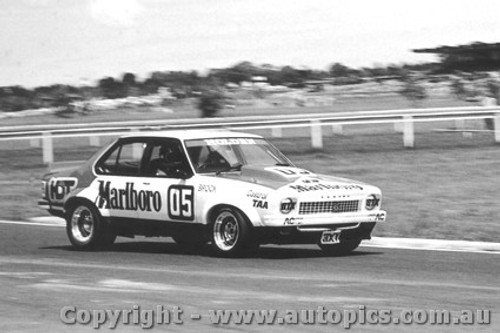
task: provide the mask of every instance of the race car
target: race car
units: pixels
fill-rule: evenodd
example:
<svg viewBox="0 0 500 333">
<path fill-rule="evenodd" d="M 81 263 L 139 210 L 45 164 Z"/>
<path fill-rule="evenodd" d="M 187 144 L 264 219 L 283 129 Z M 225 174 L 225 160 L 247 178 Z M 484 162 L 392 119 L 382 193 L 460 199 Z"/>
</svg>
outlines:
<svg viewBox="0 0 500 333">
<path fill-rule="evenodd" d="M 358 247 L 362 239 L 369 239 L 375 224 L 386 220 L 386 212 L 381 209 L 381 191 L 377 187 L 347 179 L 317 174 L 297 167 L 272 144 L 262 136 L 224 130 L 162 130 L 145 132 L 122 137 L 100 150 L 84 164 L 75 169 L 45 174 L 42 181 L 43 195 L 38 204 L 53 215 L 65 218 L 67 235 L 75 248 L 84 250 L 97 249 L 113 244 L 117 236 L 167 236 L 186 249 L 206 248 L 207 243 L 216 255 L 229 257 L 241 255 L 261 244 L 316 244 L 328 254 L 346 254 Z"/>
</svg>

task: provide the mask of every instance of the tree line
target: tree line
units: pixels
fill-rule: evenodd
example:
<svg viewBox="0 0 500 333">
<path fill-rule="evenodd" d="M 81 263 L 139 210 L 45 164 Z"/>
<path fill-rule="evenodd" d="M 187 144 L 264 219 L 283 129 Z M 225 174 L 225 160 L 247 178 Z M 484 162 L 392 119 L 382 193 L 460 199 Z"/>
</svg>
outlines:
<svg viewBox="0 0 500 333">
<path fill-rule="evenodd" d="M 272 85 L 280 85 L 296 88 L 303 88 L 308 81 L 321 80 L 333 78 L 333 84 L 354 84 L 362 82 L 364 78 L 375 78 L 387 76 L 402 77 L 410 70 L 426 70 L 433 64 L 419 65 L 403 65 L 375 66 L 371 68 L 354 69 L 339 63 L 334 63 L 326 70 L 318 70 L 303 68 L 295 68 L 291 66 L 277 67 L 268 64 L 256 65 L 248 61 L 244 61 L 227 68 L 209 70 L 208 75 L 201 75 L 196 71 L 158 71 L 151 73 L 145 80 L 138 80 L 136 74 L 128 72 L 118 78 L 106 77 L 99 80 L 96 85 L 77 86 L 61 84 L 57 84 L 29 89 L 19 86 L 12 86 L 0 87 L 0 111 L 17 111 L 36 108 L 65 106 L 73 100 L 98 98 L 113 99 L 131 96 L 142 96 L 157 93 L 160 87 L 169 88 L 175 98 L 181 99 L 206 95 L 211 96 L 220 92 L 229 84 L 239 85 L 243 82 L 250 82 L 253 77 L 259 76 L 266 77 L 268 83 Z"/>
</svg>

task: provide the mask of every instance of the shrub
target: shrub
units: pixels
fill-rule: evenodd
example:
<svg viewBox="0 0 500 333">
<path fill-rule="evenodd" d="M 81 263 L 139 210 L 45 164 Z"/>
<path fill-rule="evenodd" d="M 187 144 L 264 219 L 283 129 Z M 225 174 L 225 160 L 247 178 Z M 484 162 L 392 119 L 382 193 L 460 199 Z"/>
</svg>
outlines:
<svg viewBox="0 0 500 333">
<path fill-rule="evenodd" d="M 203 118 L 210 117 L 214 117 L 217 113 L 220 110 L 224 107 L 225 97 L 223 93 L 219 91 L 215 90 L 207 90 L 202 92 L 197 105 L 201 112 Z"/>
<path fill-rule="evenodd" d="M 427 93 L 424 85 L 420 83 L 416 80 L 412 78 L 408 78 L 404 81 L 402 89 L 398 92 L 405 97 L 410 101 L 413 106 L 418 106 L 419 102 L 427 98 Z"/>
</svg>

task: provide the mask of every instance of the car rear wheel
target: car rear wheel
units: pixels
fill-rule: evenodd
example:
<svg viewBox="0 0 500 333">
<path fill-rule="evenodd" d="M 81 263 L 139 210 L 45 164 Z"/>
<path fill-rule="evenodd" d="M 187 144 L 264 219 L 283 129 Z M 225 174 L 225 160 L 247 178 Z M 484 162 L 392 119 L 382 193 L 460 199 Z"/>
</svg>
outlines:
<svg viewBox="0 0 500 333">
<path fill-rule="evenodd" d="M 319 247 L 328 255 L 335 256 L 340 256 L 349 254 L 357 248 L 361 242 L 361 240 L 346 240 L 336 244 L 324 244 L 318 243 Z"/>
<path fill-rule="evenodd" d="M 255 244 L 251 241 L 251 228 L 242 213 L 235 209 L 227 207 L 218 210 L 213 216 L 211 227 L 211 244 L 216 255 L 226 257 L 234 257 L 244 254 L 247 250 L 255 248 Z"/>
<path fill-rule="evenodd" d="M 104 223 L 97 209 L 89 204 L 82 203 L 74 206 L 70 211 L 67 217 L 67 223 L 66 228 L 67 234 L 72 245 L 81 250 L 88 250 L 102 248 L 110 245 L 116 240 L 116 234 L 111 231 L 108 225 Z"/>
</svg>

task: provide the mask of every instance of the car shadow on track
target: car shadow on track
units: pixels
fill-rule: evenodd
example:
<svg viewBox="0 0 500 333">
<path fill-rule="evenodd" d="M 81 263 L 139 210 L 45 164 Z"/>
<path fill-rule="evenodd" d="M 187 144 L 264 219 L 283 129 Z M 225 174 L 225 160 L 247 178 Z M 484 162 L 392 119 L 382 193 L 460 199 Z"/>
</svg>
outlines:
<svg viewBox="0 0 500 333">
<path fill-rule="evenodd" d="M 337 256 L 329 255 L 325 253 L 318 248 L 308 247 L 288 246 L 262 246 L 257 250 L 253 250 L 238 257 L 240 259 L 288 259 L 311 258 L 321 258 L 330 257 L 334 258 L 347 257 L 354 257 L 372 255 L 381 255 L 383 252 L 371 250 L 358 249 L 348 254 Z M 213 253 L 208 245 L 192 250 L 187 250 L 171 242 L 134 241 L 132 242 L 119 242 L 114 244 L 108 248 L 91 251 L 98 253 L 143 253 L 173 255 L 184 255 L 208 257 L 214 257 Z M 74 252 L 84 252 L 68 245 L 62 246 L 52 246 L 40 247 L 40 250 L 58 250 Z"/>
<path fill-rule="evenodd" d="M 267 259 L 286 259 L 309 258 L 321 258 L 330 257 L 334 258 L 347 257 L 352 257 L 372 255 L 379 255 L 383 254 L 382 252 L 357 250 L 347 254 L 335 256 L 324 253 L 321 249 L 303 248 L 291 248 L 284 246 L 282 247 L 261 247 L 254 257 L 258 258 Z"/>
<path fill-rule="evenodd" d="M 136 253 L 163 254 L 189 254 L 174 243 L 158 242 L 119 242 L 121 243 L 116 243 L 104 249 L 82 250 L 77 249 L 70 245 L 52 246 L 41 247 L 38 249 L 45 250 L 60 250 L 78 253 L 84 252 L 105 253 L 113 252 Z"/>
</svg>

